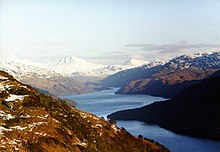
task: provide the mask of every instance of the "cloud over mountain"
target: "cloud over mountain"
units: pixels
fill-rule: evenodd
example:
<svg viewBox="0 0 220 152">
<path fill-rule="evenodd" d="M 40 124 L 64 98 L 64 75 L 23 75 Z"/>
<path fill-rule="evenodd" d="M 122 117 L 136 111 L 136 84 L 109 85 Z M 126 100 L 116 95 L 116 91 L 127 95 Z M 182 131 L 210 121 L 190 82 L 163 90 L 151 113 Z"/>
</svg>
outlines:
<svg viewBox="0 0 220 152">
<path fill-rule="evenodd" d="M 150 56 L 148 55 L 155 56 L 159 56 L 163 57 L 164 56 L 169 57 L 173 57 L 173 55 L 178 55 L 192 53 L 197 53 L 205 50 L 210 51 L 215 51 L 219 49 L 220 48 L 220 44 L 216 44 L 200 43 L 195 44 L 187 42 L 188 41 L 180 41 L 177 43 L 159 44 L 138 43 L 133 43 L 125 45 L 126 48 L 131 51 L 135 51 L 141 53 L 145 56 Z"/>
<path fill-rule="evenodd" d="M 160 53 L 164 53 L 168 52 L 179 51 L 186 49 L 202 49 L 219 48 L 220 46 L 220 44 L 205 44 L 201 43 L 195 44 L 189 43 L 186 41 L 179 41 L 178 43 L 162 44 L 160 45 L 143 43 L 141 44 L 128 44 L 124 46 L 129 48 L 133 47 L 131 48 L 140 48 L 141 50 L 148 51 L 160 51 Z"/>
</svg>

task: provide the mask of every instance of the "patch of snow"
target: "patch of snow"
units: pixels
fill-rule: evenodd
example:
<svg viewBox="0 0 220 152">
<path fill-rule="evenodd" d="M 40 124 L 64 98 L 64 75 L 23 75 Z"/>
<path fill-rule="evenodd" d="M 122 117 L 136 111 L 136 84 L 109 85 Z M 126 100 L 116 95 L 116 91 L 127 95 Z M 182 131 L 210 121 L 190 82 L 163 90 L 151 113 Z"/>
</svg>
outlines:
<svg viewBox="0 0 220 152">
<path fill-rule="evenodd" d="M 82 146 L 82 147 L 86 147 L 87 145 L 87 143 L 83 142 L 77 142 L 73 144 L 75 145 Z"/>
<path fill-rule="evenodd" d="M 11 127 L 11 129 L 20 130 L 24 130 L 28 128 L 28 127 L 15 126 Z"/>
<path fill-rule="evenodd" d="M 34 132 L 34 133 L 38 135 L 45 136 L 48 134 L 46 133 Z"/>
<path fill-rule="evenodd" d="M 47 124 L 47 122 L 36 122 L 38 123 L 34 122 L 32 124 L 28 124 L 28 128 L 30 128 L 29 131 L 32 132 L 32 131 L 35 127 L 43 124 Z"/>
<path fill-rule="evenodd" d="M 102 125 L 101 124 L 97 124 L 94 126 L 98 127 L 102 127 Z"/>
<path fill-rule="evenodd" d="M 5 89 L 3 85 L 1 83 L 0 85 L 0 91 L 4 91 Z"/>
<path fill-rule="evenodd" d="M 0 76 L 0 80 L 7 80 L 9 78 L 2 76 Z"/>
<path fill-rule="evenodd" d="M 20 95 L 10 94 L 8 98 L 4 100 L 8 102 L 18 100 L 23 100 L 25 96 L 28 96 L 26 95 Z"/>
<path fill-rule="evenodd" d="M 10 131 L 12 130 L 1 126 L 0 127 L 0 133 L 1 135 L 3 131 Z"/>
<path fill-rule="evenodd" d="M 86 114 L 81 112 L 80 115 L 83 119 L 85 119 L 89 116 Z"/>
<path fill-rule="evenodd" d="M 15 148 L 16 151 L 20 151 L 20 149 L 16 147 Z"/>
<path fill-rule="evenodd" d="M 10 114 L 6 114 L 3 116 L 3 120 L 7 120 L 14 119 L 16 117 Z"/>
<path fill-rule="evenodd" d="M 22 115 L 19 117 L 24 118 L 31 118 L 31 116 L 29 115 Z"/>
<path fill-rule="evenodd" d="M 0 117 L 3 117 L 5 114 L 5 112 L 0 110 Z"/>
<path fill-rule="evenodd" d="M 33 122 L 33 123 L 28 125 L 29 127 L 33 127 L 44 124 L 47 124 L 47 122 Z"/>
<path fill-rule="evenodd" d="M 114 131 L 115 132 L 121 131 L 117 128 L 117 126 L 113 124 L 112 126 L 111 124 L 111 127 Z"/>
<path fill-rule="evenodd" d="M 14 86 L 12 85 L 8 85 L 4 83 L 0 83 L 0 91 L 6 91 L 4 90 L 9 89 Z"/>
<path fill-rule="evenodd" d="M 53 118 L 53 121 L 57 123 L 59 123 L 61 122 Z"/>
<path fill-rule="evenodd" d="M 36 118 L 45 119 L 50 115 L 48 114 L 44 116 L 36 116 L 38 117 Z"/>
</svg>

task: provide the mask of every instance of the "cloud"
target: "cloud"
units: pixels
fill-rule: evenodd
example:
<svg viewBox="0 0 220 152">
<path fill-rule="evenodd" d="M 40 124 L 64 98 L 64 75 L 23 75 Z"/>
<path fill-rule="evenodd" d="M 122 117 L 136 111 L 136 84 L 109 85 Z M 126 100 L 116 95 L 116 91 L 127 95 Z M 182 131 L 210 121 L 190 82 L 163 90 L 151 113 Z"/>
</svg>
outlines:
<svg viewBox="0 0 220 152">
<path fill-rule="evenodd" d="M 189 54 L 202 52 L 207 51 L 212 51 L 210 50 L 216 51 L 218 47 L 220 51 L 220 45 L 214 44 L 201 44 L 203 43 L 193 44 L 189 43 L 186 41 L 179 41 L 178 43 L 168 44 L 162 44 L 158 45 L 154 44 L 147 44 L 143 43 L 139 44 L 129 44 L 125 45 L 125 47 L 118 51 L 112 51 L 106 52 L 97 56 L 89 57 L 85 58 L 93 62 L 107 64 L 119 64 L 123 63 L 130 58 L 141 59 L 143 59 L 151 61 L 157 59 L 170 59 L 177 56 L 184 54 Z M 216 48 L 216 50 L 213 49 Z"/>
<path fill-rule="evenodd" d="M 107 64 L 108 65 L 116 64 L 120 64 L 124 62 L 126 60 L 130 58 L 130 54 L 126 52 L 122 51 L 114 51 L 112 52 L 108 52 L 101 54 L 97 56 L 87 57 L 85 59 L 95 63 Z"/>
<path fill-rule="evenodd" d="M 180 41 L 180 42 L 172 44 L 154 45 L 156 44 L 128 44 L 124 46 L 127 48 L 135 48 L 142 51 L 158 51 L 160 53 L 178 53 L 183 51 L 184 50 L 203 49 L 220 48 L 220 45 L 214 44 L 201 44 L 203 43 L 195 44 L 191 44 L 186 41 Z"/>
</svg>

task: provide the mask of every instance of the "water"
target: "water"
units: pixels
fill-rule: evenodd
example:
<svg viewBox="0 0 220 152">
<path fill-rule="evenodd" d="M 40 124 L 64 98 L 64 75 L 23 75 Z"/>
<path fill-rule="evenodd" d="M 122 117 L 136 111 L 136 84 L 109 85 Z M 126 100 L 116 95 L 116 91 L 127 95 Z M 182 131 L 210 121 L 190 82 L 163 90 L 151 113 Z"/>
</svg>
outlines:
<svg viewBox="0 0 220 152">
<path fill-rule="evenodd" d="M 145 137 L 150 138 L 161 143 L 162 144 L 168 147 L 171 151 L 176 152 L 220 152 L 220 142 L 211 140 L 195 138 L 190 137 L 177 134 L 159 127 L 160 126 L 154 125 L 150 125 L 142 122 L 136 121 L 117 121 L 117 125 L 120 127 L 124 127 L 128 131 L 135 136 L 140 134 Z M 77 102 L 77 108 L 97 115 L 98 116 L 102 116 L 106 118 L 107 115 L 111 113 L 119 110 L 135 108 L 140 107 L 144 105 L 149 104 L 155 101 L 160 101 L 165 99 L 159 97 L 155 97 L 144 95 L 117 95 L 113 93 L 118 89 L 116 87 L 112 90 L 107 90 L 86 94 L 69 96 L 65 96 L 65 98 L 71 99 Z"/>
</svg>

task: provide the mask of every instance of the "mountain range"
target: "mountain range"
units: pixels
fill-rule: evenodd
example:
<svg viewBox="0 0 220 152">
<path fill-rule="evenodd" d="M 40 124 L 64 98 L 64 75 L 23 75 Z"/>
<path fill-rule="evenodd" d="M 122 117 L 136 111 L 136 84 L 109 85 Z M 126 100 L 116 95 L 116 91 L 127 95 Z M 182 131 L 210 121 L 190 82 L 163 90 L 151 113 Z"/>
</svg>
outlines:
<svg viewBox="0 0 220 152">
<path fill-rule="evenodd" d="M 180 93 L 184 89 L 194 84 L 210 75 L 216 71 L 220 69 L 220 54 L 218 51 L 213 53 L 204 53 L 188 55 L 183 55 L 175 58 L 168 61 L 157 64 L 150 66 L 144 65 L 144 66 L 128 70 L 121 71 L 102 80 L 102 84 L 105 88 L 112 87 L 122 87 L 115 93 L 124 94 L 145 94 L 164 97 L 168 98 L 173 97 Z"/>
<path fill-rule="evenodd" d="M 183 55 L 170 60 L 156 60 L 149 63 L 149 61 L 137 59 L 128 59 L 124 64 L 118 65 L 104 65 L 92 63 L 83 59 L 77 58 L 73 56 L 55 59 L 47 63 L 36 63 L 25 60 L 20 60 L 8 57 L 0 57 L 0 70 L 6 71 L 22 82 L 32 85 L 34 87 L 42 89 L 56 95 L 67 95 L 91 92 L 95 89 L 105 89 L 111 87 L 120 87 L 122 88 L 115 93 L 130 94 L 145 94 L 164 97 L 168 98 L 173 97 L 179 93 L 184 89 L 194 84 L 218 70 L 220 67 L 220 52 L 213 52 L 209 53 L 203 53 L 188 55 Z"/>
<path fill-rule="evenodd" d="M 144 79 L 144 78 L 149 77 L 159 71 L 162 65 L 166 63 L 166 61 L 161 60 L 157 60 L 155 61 L 154 61 L 145 65 L 137 67 L 131 69 L 123 70 L 109 76 L 101 81 L 101 88 L 105 89 L 111 87 L 121 87 L 125 85 L 131 81 L 133 80 Z"/>
<path fill-rule="evenodd" d="M 42 89 L 48 91 L 53 94 L 57 95 L 61 95 L 72 94 L 89 92 L 91 88 L 87 87 L 82 83 L 74 80 L 72 77 L 68 76 L 63 76 L 62 74 L 54 72 L 54 71 L 44 68 L 42 64 L 38 64 L 28 61 L 24 61 L 8 58 L 4 58 L 0 60 L 0 70 L 3 70 L 9 73 L 19 80 L 23 82 L 31 85 L 34 87 Z"/>
<path fill-rule="evenodd" d="M 26 60 L 19 60 L 15 58 L 9 57 L 5 57 L 0 56 L 0 70 L 3 70 L 11 74 L 16 78 L 22 82 L 32 85 L 34 87 L 42 89 L 48 91 L 53 94 L 58 95 L 67 95 L 90 92 L 94 90 L 94 86 L 85 84 L 87 81 L 91 81 L 98 80 L 102 79 L 121 70 L 123 70 L 134 67 L 133 59 L 132 61 L 133 65 L 127 65 L 130 63 L 128 60 L 126 65 L 121 65 L 107 66 L 99 64 L 92 63 L 82 59 L 72 56 L 63 58 L 55 59 L 47 63 L 37 63 Z M 138 62 L 138 60 L 135 60 L 136 67 L 143 63 L 143 61 Z"/>
<path fill-rule="evenodd" d="M 79 110 L 70 106 L 63 100 L 42 94 L 33 88 L 18 81 L 6 72 L 0 71 L 0 147 L 0 151 L 24 151 L 28 152 L 33 151 L 43 151 L 78 152 L 92 151 L 103 152 L 149 152 L 149 151 L 156 152 L 169 152 L 166 148 L 158 143 L 156 143 L 151 140 L 134 137 L 124 129 L 119 128 L 113 123 L 108 122 L 92 114 Z"/>
<path fill-rule="evenodd" d="M 155 102 L 151 104 L 137 109 L 120 111 L 112 114 L 107 117 L 117 120 L 136 120 L 143 121 L 147 123 L 156 124 L 164 128 L 178 133 L 196 137 L 209 138 L 217 140 L 220 140 L 220 70 L 211 75 L 207 78 L 185 89 L 178 95 L 170 99 L 165 101 Z"/>
</svg>

